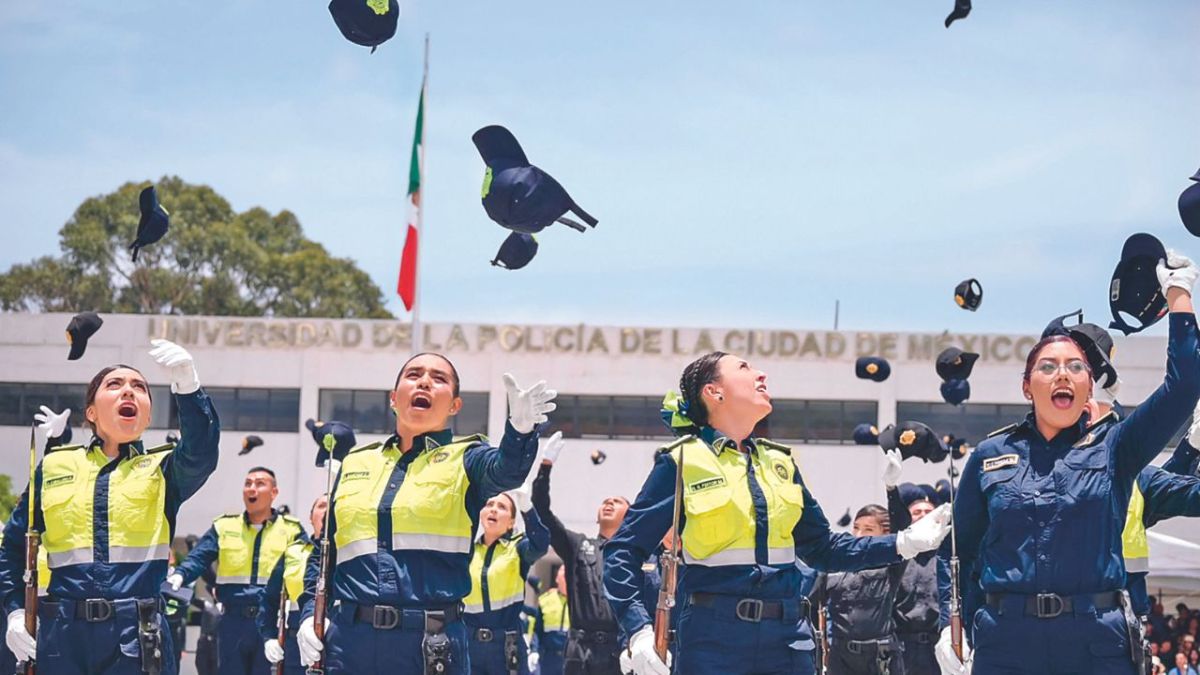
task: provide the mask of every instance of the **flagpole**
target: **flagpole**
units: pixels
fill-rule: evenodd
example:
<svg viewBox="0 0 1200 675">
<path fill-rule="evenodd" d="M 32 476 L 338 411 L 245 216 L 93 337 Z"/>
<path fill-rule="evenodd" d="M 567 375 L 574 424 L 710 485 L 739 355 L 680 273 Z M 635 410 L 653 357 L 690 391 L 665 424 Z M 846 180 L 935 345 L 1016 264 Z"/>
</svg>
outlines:
<svg viewBox="0 0 1200 675">
<path fill-rule="evenodd" d="M 420 193 L 416 223 L 417 236 L 415 290 L 412 317 L 412 354 L 420 353 L 423 348 L 423 329 L 420 319 L 421 299 L 420 266 L 421 251 L 424 247 L 422 240 L 423 224 L 423 218 L 425 206 L 423 197 L 426 193 L 426 173 L 425 153 L 426 137 L 424 126 L 422 122 L 419 150 Z M 426 103 L 429 59 L 429 33 L 425 33 L 421 98 L 422 104 L 419 113 L 423 116 Z"/>
</svg>

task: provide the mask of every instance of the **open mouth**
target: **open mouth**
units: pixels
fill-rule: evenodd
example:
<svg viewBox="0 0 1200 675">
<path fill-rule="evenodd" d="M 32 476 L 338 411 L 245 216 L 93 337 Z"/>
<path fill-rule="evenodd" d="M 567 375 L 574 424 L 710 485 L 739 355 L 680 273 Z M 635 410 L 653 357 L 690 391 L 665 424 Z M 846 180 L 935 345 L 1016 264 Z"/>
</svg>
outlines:
<svg viewBox="0 0 1200 675">
<path fill-rule="evenodd" d="M 246 501 L 250 504 L 255 504 L 257 500 L 257 496 L 251 495 L 246 497 Z"/>
<path fill-rule="evenodd" d="M 1054 407 L 1061 410 L 1069 409 L 1072 406 L 1075 399 L 1074 393 L 1068 388 L 1057 388 L 1052 393 L 1051 400 Z"/>
<path fill-rule="evenodd" d="M 485 522 L 490 525 L 494 525 L 498 522 L 498 518 L 492 515 L 490 515 L 485 517 Z"/>
<path fill-rule="evenodd" d="M 756 385 L 755 390 L 756 392 L 760 393 L 769 398 L 770 396 L 767 389 L 767 387 L 764 382 L 763 384 Z"/>
<path fill-rule="evenodd" d="M 418 393 L 413 395 L 410 402 L 411 407 L 416 409 L 427 410 L 432 407 L 432 399 L 426 394 L 422 393 Z"/>
<path fill-rule="evenodd" d="M 134 419 L 137 417 L 138 410 L 136 404 L 129 402 L 123 402 L 118 407 L 118 415 L 123 419 L 129 420 Z"/>
</svg>

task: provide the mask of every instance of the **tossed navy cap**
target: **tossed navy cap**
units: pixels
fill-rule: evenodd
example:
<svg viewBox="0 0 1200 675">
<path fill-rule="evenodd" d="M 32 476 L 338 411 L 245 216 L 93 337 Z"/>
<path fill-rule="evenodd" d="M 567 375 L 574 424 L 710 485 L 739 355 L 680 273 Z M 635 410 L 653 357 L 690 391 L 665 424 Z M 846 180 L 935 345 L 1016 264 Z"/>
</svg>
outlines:
<svg viewBox="0 0 1200 675">
<path fill-rule="evenodd" d="M 944 27 L 949 28 L 954 21 L 965 18 L 968 16 L 972 9 L 972 0 L 955 0 L 955 5 L 952 11 L 944 21 Z"/>
<path fill-rule="evenodd" d="M 903 458 L 917 457 L 926 462 L 938 463 L 944 460 L 949 452 L 942 442 L 941 438 L 936 434 L 925 424 L 913 421 L 906 421 L 896 425 L 890 425 L 881 432 L 879 438 L 880 446 L 885 450 L 899 449 Z"/>
<path fill-rule="evenodd" d="M 501 245 L 491 264 L 495 266 L 510 270 L 520 269 L 527 265 L 535 256 L 538 250 L 538 243 L 533 235 L 519 232 L 511 232 Z"/>
<path fill-rule="evenodd" d="M 897 486 L 897 492 L 902 504 L 907 506 L 918 500 L 928 499 L 924 490 L 919 486 L 913 483 L 905 482 Z"/>
<path fill-rule="evenodd" d="M 868 379 L 877 382 L 883 382 L 890 376 L 891 370 L 889 362 L 885 359 L 877 357 L 861 357 L 856 360 L 855 367 L 855 376 L 861 379 Z"/>
<path fill-rule="evenodd" d="M 583 233 L 587 228 L 565 215 L 571 212 L 593 228 L 599 222 L 578 206 L 558 181 L 541 169 L 529 163 L 520 145 L 510 131 L 498 125 L 492 125 L 480 129 L 473 134 L 472 139 L 487 167 L 481 192 L 481 200 L 490 219 L 508 229 L 533 235 L 558 221 Z"/>
<path fill-rule="evenodd" d="M 1075 341 L 1083 351 L 1094 380 L 1103 388 L 1109 388 L 1118 381 L 1118 374 L 1112 362 L 1115 349 L 1115 343 L 1110 333 L 1102 327 L 1095 324 L 1082 322 L 1083 310 L 1078 310 L 1056 318 L 1049 323 L 1041 335 L 1042 339 L 1055 335 L 1064 335 Z M 1077 317 L 1079 322 L 1067 327 L 1066 320 L 1072 317 Z"/>
<path fill-rule="evenodd" d="M 400 9 L 397 0 L 331 0 L 328 9 L 342 35 L 351 42 L 363 46 L 372 47 L 372 54 L 377 46 L 393 37 L 397 28 Z"/>
<path fill-rule="evenodd" d="M 938 498 L 936 502 L 938 505 L 950 502 L 952 494 L 950 481 L 947 479 L 941 479 L 936 482 L 934 488 Z"/>
<path fill-rule="evenodd" d="M 1082 322 L 1083 315 L 1082 308 L 1055 318 L 1046 326 L 1041 335 L 1042 339 L 1055 335 L 1059 335 L 1070 336 L 1070 329 L 1066 324 L 1067 320 L 1073 317 L 1077 319 L 1076 325 Z"/>
<path fill-rule="evenodd" d="M 248 435 L 243 438 L 242 447 L 238 454 L 240 456 L 248 454 L 256 448 L 261 446 L 265 443 L 262 438 L 256 435 Z"/>
<path fill-rule="evenodd" d="M 976 311 L 982 303 L 983 293 L 982 285 L 977 279 L 971 278 L 963 281 L 958 284 L 955 289 L 954 296 L 955 303 L 962 308 L 971 311 Z"/>
<path fill-rule="evenodd" d="M 356 444 L 355 434 L 350 426 L 340 421 L 331 421 L 325 422 L 308 419 L 305 424 L 318 446 L 315 464 L 319 467 L 323 467 L 331 452 L 334 460 L 342 461 L 349 452 Z"/>
<path fill-rule="evenodd" d="M 838 520 L 836 524 L 840 527 L 848 527 L 852 522 L 850 510 L 848 507 L 846 511 Z"/>
<path fill-rule="evenodd" d="M 953 435 L 945 435 L 943 438 L 943 444 L 949 449 L 951 454 L 954 459 L 960 459 L 965 456 L 970 447 L 964 438 L 960 438 Z"/>
<path fill-rule="evenodd" d="M 590 454 L 590 459 L 594 465 L 598 466 L 606 461 L 607 457 L 606 453 L 598 449 L 594 449 Z"/>
<path fill-rule="evenodd" d="M 139 196 L 139 207 L 140 215 L 138 227 L 135 239 L 129 246 L 132 253 L 132 258 L 135 262 L 141 248 L 157 242 L 165 235 L 169 227 L 169 212 L 159 203 L 155 186 L 148 186 L 142 190 Z"/>
<path fill-rule="evenodd" d="M 82 357 L 87 347 L 88 341 L 99 329 L 103 323 L 103 319 L 96 313 L 88 311 L 77 314 L 70 321 L 66 330 L 67 339 L 70 346 L 68 360 L 76 360 Z"/>
<path fill-rule="evenodd" d="M 952 405 L 959 405 L 970 398 L 970 384 L 967 380 L 959 379 L 952 379 L 944 382 L 940 385 L 940 392 L 943 400 Z"/>
<path fill-rule="evenodd" d="M 977 353 L 966 352 L 956 347 L 949 347 L 941 352 L 936 359 L 936 372 L 943 381 L 958 379 L 964 380 L 969 378 L 976 360 L 981 356 Z"/>
<path fill-rule="evenodd" d="M 1200 182 L 1194 182 L 1180 194 L 1178 201 L 1178 208 L 1181 219 L 1185 227 L 1192 235 L 1200 237 Z M 1199 180 L 1200 172 L 1190 178 L 1194 181 Z"/>
<path fill-rule="evenodd" d="M 879 437 L 879 431 L 874 425 L 867 423 L 863 423 L 857 425 L 853 431 L 853 439 L 856 444 L 861 445 L 877 445 Z"/>
<path fill-rule="evenodd" d="M 1142 331 L 1160 320 L 1167 312 L 1166 300 L 1161 290 L 1156 271 L 1158 261 L 1167 259 L 1165 249 L 1159 240 L 1147 233 L 1137 233 L 1128 238 L 1123 247 L 1120 260 L 1114 270 L 1109 291 L 1110 308 L 1113 318 L 1108 327 L 1120 330 L 1126 335 Z M 1130 325 L 1121 314 L 1128 315 L 1137 321 L 1138 326 Z"/>
</svg>

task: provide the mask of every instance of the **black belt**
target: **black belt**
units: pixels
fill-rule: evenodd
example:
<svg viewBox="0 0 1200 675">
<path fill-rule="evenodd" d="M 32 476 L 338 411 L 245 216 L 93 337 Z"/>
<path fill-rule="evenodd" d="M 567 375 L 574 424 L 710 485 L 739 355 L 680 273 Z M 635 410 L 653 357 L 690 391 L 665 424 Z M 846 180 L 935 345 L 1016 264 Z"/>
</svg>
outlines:
<svg viewBox="0 0 1200 675">
<path fill-rule="evenodd" d="M 918 632 L 916 633 L 904 633 L 898 634 L 898 638 L 902 641 L 911 642 L 918 644 L 936 644 L 938 638 L 938 634 L 933 632 Z"/>
<path fill-rule="evenodd" d="M 354 606 L 354 618 L 356 622 L 370 623 L 373 628 L 381 630 L 404 629 L 425 630 L 428 619 L 449 623 L 457 620 L 461 615 L 460 605 L 453 605 L 442 609 L 430 610 L 397 607 L 385 605 L 363 605 L 348 603 Z"/>
<path fill-rule="evenodd" d="M 875 653 L 888 650 L 892 645 L 891 638 L 883 638 L 872 640 L 847 640 L 844 644 L 847 651 L 854 654 Z"/>
<path fill-rule="evenodd" d="M 615 644 L 617 641 L 617 633 L 612 631 L 585 630 L 579 629 L 570 629 L 570 636 L 579 642 L 594 644 Z"/>
<path fill-rule="evenodd" d="M 798 601 L 764 600 L 752 598 L 739 598 L 711 593 L 697 592 L 689 595 L 689 603 L 699 607 L 710 608 L 731 607 L 734 617 L 745 622 L 757 623 L 763 620 L 781 620 L 788 617 L 788 605 L 795 605 L 800 609 L 797 618 L 808 617 L 810 610 L 808 598 L 802 598 Z"/>
<path fill-rule="evenodd" d="M 115 600 L 103 599 L 54 599 L 46 598 L 40 602 L 47 612 L 59 613 L 65 608 L 68 616 L 91 623 L 105 622 L 113 619 L 119 604 L 127 604 L 136 606 L 137 598 Z M 160 612 L 162 607 L 160 602 Z"/>
<path fill-rule="evenodd" d="M 226 605 L 226 612 L 232 611 L 245 618 L 256 618 L 259 613 L 259 606 L 252 604 L 239 604 L 237 605 Z"/>
<path fill-rule="evenodd" d="M 499 636 L 518 635 L 518 632 L 514 631 L 495 631 L 489 628 L 478 628 L 473 631 L 474 640 L 478 642 L 491 642 Z"/>
<path fill-rule="evenodd" d="M 1034 595 L 991 593 L 986 594 L 986 604 L 1000 614 L 1023 612 L 1025 616 L 1047 619 L 1057 617 L 1063 614 L 1077 614 L 1114 609 L 1122 606 L 1120 593 L 1113 591 L 1091 594 L 1084 594 L 1064 596 L 1052 593 L 1041 593 Z"/>
</svg>

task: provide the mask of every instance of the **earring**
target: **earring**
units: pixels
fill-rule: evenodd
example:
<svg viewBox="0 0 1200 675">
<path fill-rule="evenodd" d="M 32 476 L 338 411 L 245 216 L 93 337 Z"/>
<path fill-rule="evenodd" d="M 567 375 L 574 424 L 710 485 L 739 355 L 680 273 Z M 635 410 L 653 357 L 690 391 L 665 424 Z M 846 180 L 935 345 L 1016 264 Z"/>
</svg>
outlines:
<svg viewBox="0 0 1200 675">
<path fill-rule="evenodd" d="M 723 395 L 718 394 L 716 397 L 718 401 L 724 402 L 723 401 Z"/>
</svg>

